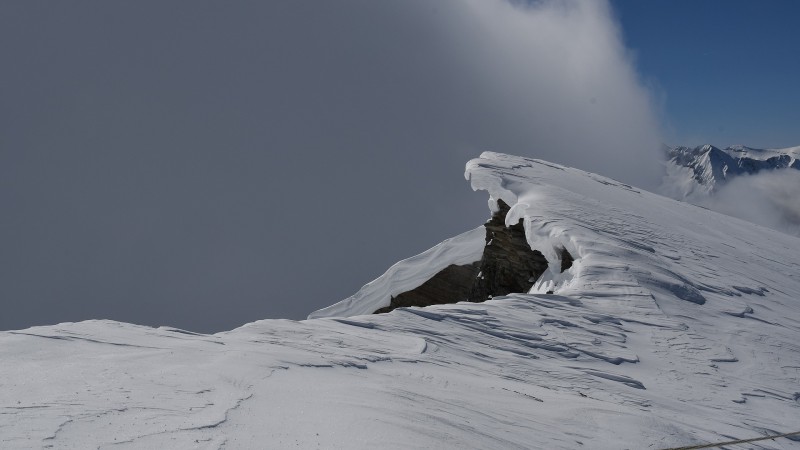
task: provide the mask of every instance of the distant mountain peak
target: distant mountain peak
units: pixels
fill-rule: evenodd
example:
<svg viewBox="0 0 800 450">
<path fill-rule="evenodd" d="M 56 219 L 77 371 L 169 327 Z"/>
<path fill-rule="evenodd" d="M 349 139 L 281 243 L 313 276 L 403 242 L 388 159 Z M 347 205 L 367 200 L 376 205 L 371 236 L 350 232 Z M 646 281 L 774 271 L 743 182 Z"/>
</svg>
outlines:
<svg viewBox="0 0 800 450">
<path fill-rule="evenodd" d="M 695 147 L 678 146 L 666 149 L 667 157 L 666 175 L 662 183 L 661 191 L 669 196 L 681 199 L 689 197 L 698 193 L 711 194 L 720 186 L 731 179 L 741 175 L 751 175 L 764 171 L 790 168 L 800 170 L 800 147 L 780 149 L 763 149 L 753 148 L 742 145 L 736 145 L 721 149 L 709 143 Z"/>
</svg>

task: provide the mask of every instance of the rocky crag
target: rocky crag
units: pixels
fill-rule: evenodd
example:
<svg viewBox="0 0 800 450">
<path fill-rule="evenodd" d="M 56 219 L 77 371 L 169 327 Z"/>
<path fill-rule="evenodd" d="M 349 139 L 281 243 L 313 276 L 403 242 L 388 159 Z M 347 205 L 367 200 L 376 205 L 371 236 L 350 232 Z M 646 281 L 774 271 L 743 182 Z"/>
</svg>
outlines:
<svg viewBox="0 0 800 450">
<path fill-rule="evenodd" d="M 482 302 L 497 296 L 528 292 L 539 277 L 547 270 L 548 264 L 542 253 L 531 248 L 526 239 L 522 219 L 516 224 L 506 227 L 505 220 L 510 207 L 502 200 L 498 200 L 498 209 L 486 223 L 486 243 L 481 260 L 471 264 L 461 265 L 451 265 L 442 270 L 417 288 L 392 297 L 389 306 L 378 309 L 374 313 L 385 313 L 399 307 L 420 306 L 453 303 L 461 301 Z M 572 258 L 564 249 L 562 253 L 562 271 L 571 266 Z"/>
</svg>

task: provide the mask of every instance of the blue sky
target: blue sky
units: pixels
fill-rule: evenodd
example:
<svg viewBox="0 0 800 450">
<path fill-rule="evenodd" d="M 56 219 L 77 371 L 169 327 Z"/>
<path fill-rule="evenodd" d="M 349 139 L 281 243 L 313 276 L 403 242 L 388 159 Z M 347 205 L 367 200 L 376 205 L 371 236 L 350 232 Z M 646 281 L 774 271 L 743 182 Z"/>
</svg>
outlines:
<svg viewBox="0 0 800 450">
<path fill-rule="evenodd" d="M 669 144 L 694 145 L 710 143 L 720 146 L 736 144 L 774 148 L 800 145 L 800 34 L 797 23 L 800 13 L 800 1 L 745 1 L 739 0 L 667 1 L 611 0 L 621 24 L 626 45 L 632 50 L 637 67 L 647 83 L 653 86 L 660 100 Z"/>
</svg>

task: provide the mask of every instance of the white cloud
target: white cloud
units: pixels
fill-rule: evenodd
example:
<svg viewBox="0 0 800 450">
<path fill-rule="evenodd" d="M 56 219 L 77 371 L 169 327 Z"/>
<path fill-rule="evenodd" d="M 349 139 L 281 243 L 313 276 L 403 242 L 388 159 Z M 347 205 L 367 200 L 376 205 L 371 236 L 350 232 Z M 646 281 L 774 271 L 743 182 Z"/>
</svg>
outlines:
<svg viewBox="0 0 800 450">
<path fill-rule="evenodd" d="M 800 171 L 788 169 L 762 172 L 754 175 L 747 175 L 734 178 L 722 186 L 713 195 L 700 199 L 696 198 L 692 201 L 713 210 L 794 235 L 800 236 Z"/>
<path fill-rule="evenodd" d="M 477 137 L 470 141 L 484 143 L 501 152 L 519 153 L 568 164 L 649 187 L 658 178 L 657 153 L 661 141 L 657 116 L 650 93 L 643 86 L 623 44 L 620 31 L 605 1 L 546 1 L 529 4 L 499 0 L 460 0 L 442 3 L 450 38 L 444 52 L 459 55 L 462 73 L 473 82 L 476 113 L 482 125 L 476 130 L 458 130 Z"/>
<path fill-rule="evenodd" d="M 285 129 L 306 129 L 309 135 L 323 134 L 322 143 L 310 142 L 311 146 L 379 151 L 388 159 L 400 146 L 405 154 L 424 153 L 424 158 L 446 159 L 459 164 L 485 150 L 532 156 L 582 168 L 651 188 L 659 177 L 658 149 L 661 142 L 657 117 L 650 93 L 642 84 L 622 41 L 620 31 L 607 2 L 562 0 L 527 3 L 502 0 L 387 0 L 379 2 L 344 0 L 331 6 L 319 1 L 318 8 L 302 8 L 295 2 L 274 7 L 268 51 L 285 64 L 272 68 L 264 89 L 274 91 L 271 100 L 286 107 L 271 112 Z M 345 127 L 357 132 L 340 133 Z"/>
</svg>

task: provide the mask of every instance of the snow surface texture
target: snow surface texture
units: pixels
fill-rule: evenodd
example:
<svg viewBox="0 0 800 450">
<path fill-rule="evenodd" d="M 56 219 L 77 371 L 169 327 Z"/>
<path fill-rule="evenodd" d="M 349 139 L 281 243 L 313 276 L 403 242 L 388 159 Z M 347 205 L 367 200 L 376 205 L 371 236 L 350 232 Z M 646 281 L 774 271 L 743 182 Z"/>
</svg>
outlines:
<svg viewBox="0 0 800 450">
<path fill-rule="evenodd" d="M 490 192 L 490 207 L 500 198 L 510 205 L 509 224 L 522 217 L 530 245 L 547 256 L 551 269 L 529 293 L 515 294 L 485 302 L 398 309 L 382 315 L 358 315 L 378 304 L 390 292 L 410 286 L 448 264 L 427 253 L 397 265 L 349 300 L 314 314 L 340 316 L 302 321 L 264 320 L 225 333 L 202 335 L 169 328 L 152 328 L 107 321 L 90 321 L 0 333 L 0 448 L 465 448 L 622 449 L 665 448 L 800 430 L 800 239 L 643 191 L 597 175 L 536 160 L 486 153 L 466 166 L 472 187 Z M 473 257 L 483 234 L 471 231 L 437 247 L 445 260 Z M 782 439 L 754 443 L 748 448 L 795 449 L 799 442 Z M 559 274 L 558 247 L 564 246 L 576 258 L 571 268 Z"/>
</svg>

